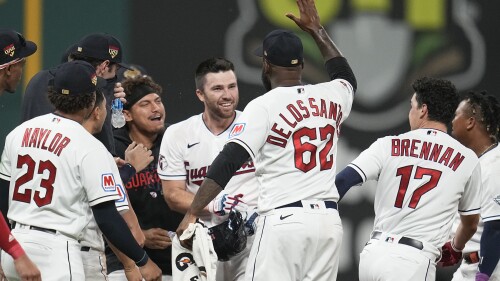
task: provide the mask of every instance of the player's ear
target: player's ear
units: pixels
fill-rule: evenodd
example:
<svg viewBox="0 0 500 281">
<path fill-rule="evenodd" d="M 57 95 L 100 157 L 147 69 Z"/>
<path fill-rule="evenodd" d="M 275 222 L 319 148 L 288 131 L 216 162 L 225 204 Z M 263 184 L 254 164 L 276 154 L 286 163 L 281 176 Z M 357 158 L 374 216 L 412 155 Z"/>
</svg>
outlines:
<svg viewBox="0 0 500 281">
<path fill-rule="evenodd" d="M 468 118 L 466 122 L 466 128 L 468 131 L 473 129 L 476 125 L 477 120 L 476 119 L 474 116 L 472 116 Z"/>
<path fill-rule="evenodd" d="M 204 102 L 205 99 L 203 91 L 199 90 L 201 89 L 196 89 L 196 94 L 200 101 L 203 102 Z"/>
<path fill-rule="evenodd" d="M 422 104 L 422 105 L 419 110 L 420 110 L 420 114 L 419 115 L 421 116 L 419 116 L 421 119 L 427 116 L 428 116 L 428 109 L 426 104 Z"/>
<path fill-rule="evenodd" d="M 106 60 L 104 61 L 98 65 L 96 67 L 96 72 L 97 76 L 103 76 L 103 75 L 106 71 L 106 69 L 110 62 L 109 60 Z"/>
<path fill-rule="evenodd" d="M 132 116 L 129 110 L 125 110 L 121 111 L 123 112 L 125 119 L 126 122 L 129 122 L 133 120 Z"/>
</svg>

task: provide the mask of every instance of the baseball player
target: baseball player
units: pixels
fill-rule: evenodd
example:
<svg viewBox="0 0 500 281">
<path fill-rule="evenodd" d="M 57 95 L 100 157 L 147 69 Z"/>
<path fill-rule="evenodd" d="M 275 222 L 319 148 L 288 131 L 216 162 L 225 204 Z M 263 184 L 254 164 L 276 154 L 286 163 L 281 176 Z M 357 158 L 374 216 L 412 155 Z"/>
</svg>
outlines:
<svg viewBox="0 0 500 281">
<path fill-rule="evenodd" d="M 95 220 L 92 215 L 91 220 L 85 229 L 82 239 L 80 239 L 82 259 L 83 263 L 86 281 L 91 281 L 106 280 L 107 271 L 104 253 L 104 242 L 102 234 Z M 134 143 L 129 146 L 122 157 L 128 161 L 120 168 L 120 177 L 124 183 L 135 173 L 135 169 L 142 169 L 152 161 L 151 151 L 146 150 L 143 146 L 137 145 Z M 93 135 L 101 130 L 103 123 L 106 119 L 106 101 L 103 94 L 96 94 L 96 99 L 94 109 L 88 118 L 81 124 L 85 129 Z M 133 221 L 138 225 L 137 219 L 133 209 L 129 207 L 129 201 L 124 187 L 118 185 L 120 197 L 121 198 L 115 201 L 116 208 L 127 223 Z M 128 260 L 125 256 L 121 255 L 120 257 Z M 130 260 L 133 265 L 135 269 L 135 263 Z M 141 240 L 136 237 L 136 241 Z"/>
<path fill-rule="evenodd" d="M 109 240 L 141 267 L 145 280 L 158 280 L 160 273 L 159 268 L 151 262 L 143 249 L 136 243 L 127 226 L 116 210 L 114 201 L 120 198 L 117 189 L 122 184 L 114 160 L 104 146 L 80 125 L 94 110 L 95 98 L 102 81 L 97 78 L 94 68 L 87 62 L 75 61 L 61 65 L 57 70 L 48 95 L 57 110 L 52 114 L 44 115 L 23 123 L 12 131 L 7 137 L 0 166 L 0 183 L 1 199 L 10 201 L 8 216 L 13 228 L 12 232 L 35 263 L 39 266 L 43 279 L 58 280 L 85 280 L 79 240 L 84 236 L 83 230 L 90 222 L 93 215 L 99 227 Z M 18 276 L 14 269 L 14 264 L 10 256 L 2 254 L 1 263 L 8 280 L 18 280 Z"/>
<path fill-rule="evenodd" d="M 230 129 L 237 121 L 241 113 L 235 110 L 237 106 L 239 98 L 238 86 L 233 63 L 223 58 L 210 58 L 200 63 L 197 68 L 195 76 L 197 97 L 204 103 L 204 112 L 179 123 L 172 125 L 166 130 L 161 144 L 158 168 L 158 176 L 162 179 L 163 193 L 170 208 L 182 213 L 186 212 L 206 175 L 213 160 L 222 149 L 230 134 Z M 205 208 L 199 213 L 200 217 L 208 227 L 219 224 L 227 218 L 228 211 L 234 207 L 245 212 L 245 208 L 251 209 L 256 206 L 258 188 L 253 162 L 249 160 L 241 163 L 225 190 Z M 243 280 L 249 252 L 253 239 L 249 238 L 247 242 L 247 249 L 225 262 L 220 262 L 217 267 L 217 280 Z"/>
<path fill-rule="evenodd" d="M 257 226 L 257 232 L 248 261 L 245 280 L 336 280 L 340 253 L 340 245 L 343 231 L 337 208 L 338 195 L 334 185 L 336 152 L 340 126 L 350 113 L 357 81 L 348 64 L 322 26 L 313 0 L 298 0 L 300 18 L 287 14 L 299 27 L 310 34 L 321 51 L 331 81 L 314 85 L 304 85 L 301 80 L 303 65 L 303 49 L 301 40 L 292 32 L 284 30 L 276 30 L 269 33 L 256 53 L 263 58 L 263 82 L 268 92 L 250 102 L 231 129 L 229 141 L 214 161 L 176 234 L 181 234 L 196 218 L 196 214 L 216 196 L 233 176 L 235 170 L 251 156 L 255 163 L 259 186 L 258 211 L 260 216 Z"/>
<path fill-rule="evenodd" d="M 120 41 L 115 37 L 106 33 L 94 33 L 86 35 L 82 38 L 73 46 L 69 48 L 70 53 L 69 60 L 82 60 L 90 63 L 95 67 L 98 77 L 106 78 L 106 84 L 103 91 L 109 106 L 114 98 L 123 98 L 125 95 L 116 77 L 117 69 L 121 67 L 123 56 L 123 49 Z M 46 91 L 49 80 L 52 79 L 55 69 L 49 69 L 37 73 L 28 83 L 21 105 L 21 119 L 23 122 L 35 117 L 45 114 L 55 111 L 53 105 L 47 102 L 47 95 Z M 115 155 L 111 121 L 111 107 L 107 106 L 108 113 L 101 131 L 95 135 L 113 155 Z"/>
<path fill-rule="evenodd" d="M 415 81 L 412 86 L 415 91 L 411 100 L 409 119 L 411 131 L 397 136 L 390 136 L 379 139 L 363 152 L 342 171 L 338 174 L 335 182 L 341 197 L 352 186 L 370 180 L 378 180 L 374 203 L 375 215 L 374 227 L 369 241 L 360 255 L 359 276 L 361 281 L 376 280 L 435 280 L 436 261 L 440 254 L 439 248 L 445 243 L 450 232 L 454 216 L 458 208 L 461 220 L 460 230 L 444 250 L 454 253 L 461 250 L 476 230 L 480 205 L 479 195 L 480 185 L 480 166 L 476 155 L 446 133 L 447 127 L 451 121 L 458 102 L 458 95 L 454 86 L 449 81 L 429 78 L 423 78 Z"/>
<path fill-rule="evenodd" d="M 124 106 L 124 114 L 127 122 L 125 126 L 114 131 L 117 156 L 123 157 L 125 150 L 133 140 L 142 144 L 151 151 L 155 160 L 143 168 L 137 169 L 137 173 L 126 184 L 130 202 L 136 213 L 140 224 L 146 237 L 144 248 L 150 257 L 162 270 L 162 280 L 172 280 L 172 262 L 171 241 L 167 231 L 174 231 L 182 219 L 182 215 L 170 209 L 164 199 L 162 190 L 161 181 L 157 173 L 157 165 L 161 142 L 165 129 L 165 109 L 161 99 L 162 88 L 150 77 L 141 75 L 138 71 L 130 73 L 126 71 L 123 76 L 127 77 L 122 83 L 126 93 L 127 102 Z M 135 266 L 132 262 L 133 267 L 127 267 L 118 261 L 113 253 L 107 250 L 106 261 L 108 266 L 109 280 L 125 280 L 125 276 L 130 275 Z"/>
<path fill-rule="evenodd" d="M 460 266 L 453 276 L 453 281 L 500 280 L 500 265 L 498 267 L 500 252 L 500 148 L 498 148 L 500 113 L 500 107 L 496 97 L 482 93 L 473 92 L 468 94 L 461 102 L 456 111 L 452 124 L 452 135 L 460 142 L 474 151 L 479 158 L 481 166 L 482 187 L 481 210 L 481 218 L 477 231 L 469 242 L 465 246 L 463 250 L 463 259 Z M 456 221 L 455 230 L 459 221 Z"/>
<path fill-rule="evenodd" d="M 0 58 L 0 97 L 4 91 L 13 93 L 19 83 L 26 58 L 36 52 L 37 46 L 34 42 L 26 41 L 23 36 L 14 30 L 2 29 L 0 31 Z M 13 257 L 16 269 L 20 277 L 26 280 L 40 280 L 40 272 L 26 254 L 18 242 L 12 235 L 10 229 L 7 224 L 3 212 L 0 221 L 0 249 L 4 250 Z M 0 265 L 0 279 L 4 277 Z M 7 207 L 0 207 L 0 209 L 7 209 Z"/>
</svg>

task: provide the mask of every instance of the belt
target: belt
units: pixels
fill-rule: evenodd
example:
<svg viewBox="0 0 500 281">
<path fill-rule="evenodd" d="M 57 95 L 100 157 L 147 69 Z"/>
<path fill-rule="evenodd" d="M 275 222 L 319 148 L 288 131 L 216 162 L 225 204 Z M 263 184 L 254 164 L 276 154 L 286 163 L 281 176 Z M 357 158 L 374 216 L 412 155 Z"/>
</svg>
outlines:
<svg viewBox="0 0 500 281">
<path fill-rule="evenodd" d="M 91 248 L 87 246 L 82 246 L 80 250 L 84 252 L 89 252 Z"/>
<path fill-rule="evenodd" d="M 277 207 L 275 209 L 285 208 L 294 207 L 304 207 L 302 202 L 301 201 L 297 201 L 292 203 Z M 337 202 L 331 201 L 324 201 L 325 207 L 329 209 L 338 209 L 337 204 Z M 310 207 L 314 209 L 314 204 L 309 204 L 311 205 Z M 318 207 L 319 209 L 319 206 Z"/>
<path fill-rule="evenodd" d="M 52 234 L 56 234 L 57 232 L 56 230 L 50 229 L 34 226 L 25 225 L 28 229 L 44 232 Z M 11 226 L 12 226 L 12 229 L 16 228 L 17 222 L 13 222 Z M 21 225 L 20 223 L 19 225 Z"/>
<path fill-rule="evenodd" d="M 476 250 L 475 252 L 467 253 L 466 252 L 463 256 L 463 258 L 467 264 L 474 264 L 479 262 L 480 261 L 479 254 Z"/>
<path fill-rule="evenodd" d="M 417 240 L 408 237 L 402 236 L 398 242 L 400 244 L 402 244 L 416 248 L 420 250 L 424 249 L 423 248 L 423 244 L 421 241 Z M 373 231 L 371 235 L 371 239 L 381 240 L 380 239 L 382 235 L 382 232 L 378 231 Z"/>
</svg>

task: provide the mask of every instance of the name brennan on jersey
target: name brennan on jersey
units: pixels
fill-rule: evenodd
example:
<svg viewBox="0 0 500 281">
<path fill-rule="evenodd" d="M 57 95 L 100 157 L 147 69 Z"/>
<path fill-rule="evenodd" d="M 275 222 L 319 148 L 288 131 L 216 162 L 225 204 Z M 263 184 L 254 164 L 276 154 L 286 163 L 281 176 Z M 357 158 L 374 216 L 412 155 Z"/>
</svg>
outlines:
<svg viewBox="0 0 500 281">
<path fill-rule="evenodd" d="M 39 128 L 26 128 L 23 138 L 21 147 L 33 147 L 41 149 L 46 150 L 59 156 L 64 148 L 69 144 L 71 140 L 59 133 L 51 136 L 51 130 L 47 129 Z M 48 141 L 50 135 L 50 142 Z"/>
<path fill-rule="evenodd" d="M 201 184 L 205 178 L 207 173 L 210 166 L 206 166 L 198 168 L 190 169 L 186 168 L 189 166 L 189 162 L 184 162 L 185 165 L 188 178 L 188 182 L 190 182 L 199 186 L 201 186 Z M 248 161 L 243 164 L 241 168 L 234 173 L 234 176 L 248 173 L 255 172 L 255 168 L 253 162 L 254 161 Z"/>
<path fill-rule="evenodd" d="M 458 168 L 463 161 L 465 157 L 458 152 L 455 152 L 453 148 L 447 147 L 443 152 L 443 145 L 433 143 L 416 139 L 397 139 L 392 139 L 391 156 L 408 156 L 427 160 L 439 163 L 450 168 L 454 171 Z"/>
<path fill-rule="evenodd" d="M 321 98 L 318 103 L 315 98 L 308 98 L 308 104 L 304 104 L 304 100 L 296 100 L 295 104 L 291 103 L 287 105 L 284 113 L 280 113 L 279 116 L 291 129 L 279 128 L 277 123 L 273 124 L 271 131 L 277 134 L 279 136 L 273 135 L 268 135 L 266 142 L 280 147 L 285 148 L 289 138 L 291 135 L 293 130 L 299 122 L 311 117 L 322 117 L 336 121 L 336 127 L 338 132 L 340 129 L 340 122 L 342 119 L 342 110 L 341 106 L 331 101 L 328 102 Z"/>
</svg>

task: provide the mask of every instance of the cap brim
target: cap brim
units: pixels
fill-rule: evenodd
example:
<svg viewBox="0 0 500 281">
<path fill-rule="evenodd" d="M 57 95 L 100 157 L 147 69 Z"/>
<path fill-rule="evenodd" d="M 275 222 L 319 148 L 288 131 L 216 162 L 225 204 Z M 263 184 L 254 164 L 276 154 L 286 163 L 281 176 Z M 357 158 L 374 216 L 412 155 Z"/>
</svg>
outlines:
<svg viewBox="0 0 500 281">
<path fill-rule="evenodd" d="M 128 64 L 121 63 L 116 63 L 122 68 L 124 68 L 130 70 L 134 70 L 127 65 Z"/>
<path fill-rule="evenodd" d="M 99 77 L 97 77 L 97 81 L 96 88 L 98 89 L 102 89 L 107 85 L 107 81 L 103 78 Z"/>
<path fill-rule="evenodd" d="M 254 55 L 261 57 L 263 57 L 263 48 L 264 47 L 260 46 L 254 50 Z"/>
<path fill-rule="evenodd" d="M 29 56 L 35 53 L 37 49 L 37 45 L 34 42 L 30 41 L 26 41 L 26 46 L 23 47 L 20 52 L 19 56 L 20 58 L 24 58 Z"/>
</svg>

